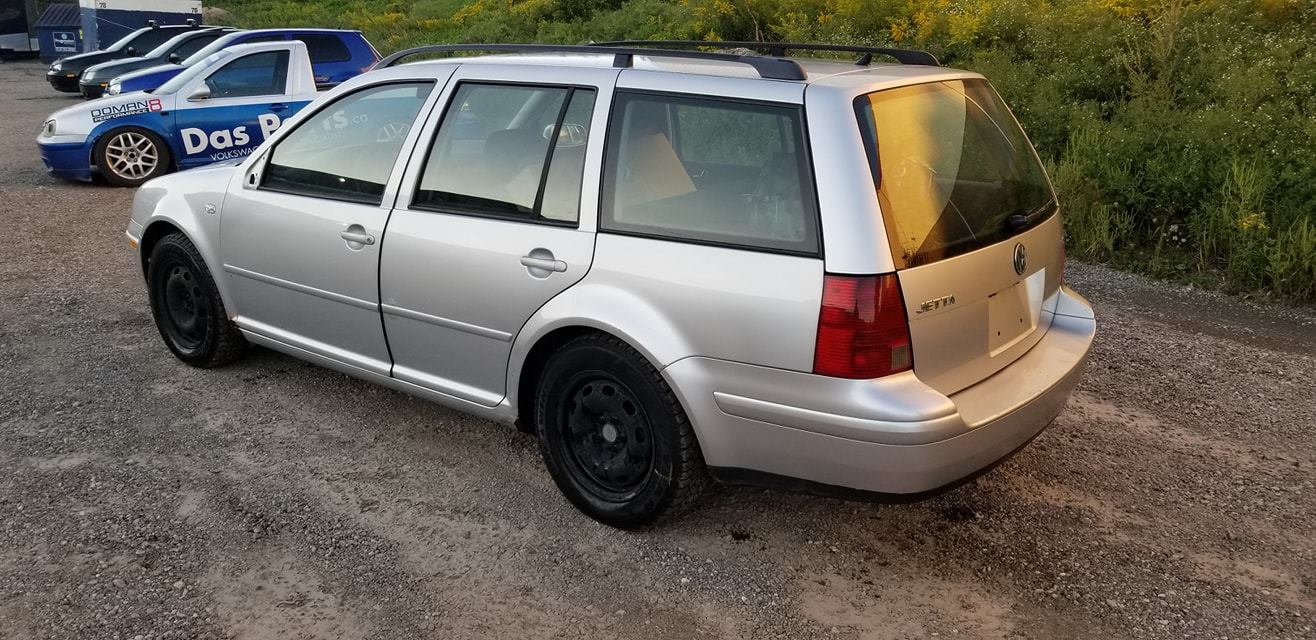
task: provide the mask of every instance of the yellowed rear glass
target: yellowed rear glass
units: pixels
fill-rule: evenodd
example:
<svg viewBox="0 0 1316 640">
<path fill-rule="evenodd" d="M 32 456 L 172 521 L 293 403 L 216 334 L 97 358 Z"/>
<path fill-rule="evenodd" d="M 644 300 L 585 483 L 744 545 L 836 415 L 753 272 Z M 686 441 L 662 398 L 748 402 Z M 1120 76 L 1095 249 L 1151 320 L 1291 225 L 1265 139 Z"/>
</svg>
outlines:
<svg viewBox="0 0 1316 640">
<path fill-rule="evenodd" d="M 1040 222 L 1055 211 L 1054 193 L 1025 135 L 991 87 L 983 80 L 956 80 L 909 86 L 867 94 L 856 99 L 855 108 L 866 143 L 892 249 L 898 268 L 914 266 L 965 253 L 1006 239 Z"/>
</svg>

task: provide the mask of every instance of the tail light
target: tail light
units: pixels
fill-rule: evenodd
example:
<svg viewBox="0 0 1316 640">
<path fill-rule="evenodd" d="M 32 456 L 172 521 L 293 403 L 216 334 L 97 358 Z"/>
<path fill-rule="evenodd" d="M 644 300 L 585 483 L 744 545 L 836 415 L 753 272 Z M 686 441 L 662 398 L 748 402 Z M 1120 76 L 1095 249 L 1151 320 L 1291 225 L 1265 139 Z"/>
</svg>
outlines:
<svg viewBox="0 0 1316 640">
<path fill-rule="evenodd" d="M 876 378 L 911 369 L 912 357 L 908 320 L 897 276 L 893 273 L 873 276 L 825 275 L 815 351 L 814 373 L 827 376 L 857 379 Z"/>
</svg>

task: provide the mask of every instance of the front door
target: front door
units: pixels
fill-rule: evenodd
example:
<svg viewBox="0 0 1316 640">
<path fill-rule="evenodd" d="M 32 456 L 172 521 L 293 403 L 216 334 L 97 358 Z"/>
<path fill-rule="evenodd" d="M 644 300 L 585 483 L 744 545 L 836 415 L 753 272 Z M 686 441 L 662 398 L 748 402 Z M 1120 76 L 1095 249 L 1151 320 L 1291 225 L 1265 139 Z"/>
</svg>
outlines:
<svg viewBox="0 0 1316 640">
<path fill-rule="evenodd" d="M 401 151 L 414 146 L 416 118 L 434 104 L 436 82 L 428 80 L 370 85 L 339 97 L 302 121 L 231 185 L 224 207 L 221 228 L 223 267 L 234 303 L 237 324 L 248 331 L 381 375 L 389 375 L 390 362 L 379 315 L 378 278 L 380 247 L 402 164 L 398 159 Z"/>
<path fill-rule="evenodd" d="M 506 393 L 507 364 L 513 339 L 536 309 L 584 276 L 592 260 L 605 115 L 617 71 L 585 70 L 546 83 L 541 69 L 473 65 L 460 68 L 449 84 L 442 117 L 425 127 L 413 166 L 408 170 L 390 223 L 380 274 L 381 305 L 397 378 L 485 406 L 497 405 Z"/>
<path fill-rule="evenodd" d="M 247 54 L 233 59 L 178 95 L 175 112 L 177 134 L 171 144 L 180 168 L 188 168 L 246 156 L 279 127 L 282 121 L 307 103 L 313 96 L 294 96 L 289 94 L 290 50 L 276 50 Z M 205 87 L 207 96 L 193 96 L 192 92 L 198 87 Z"/>
</svg>

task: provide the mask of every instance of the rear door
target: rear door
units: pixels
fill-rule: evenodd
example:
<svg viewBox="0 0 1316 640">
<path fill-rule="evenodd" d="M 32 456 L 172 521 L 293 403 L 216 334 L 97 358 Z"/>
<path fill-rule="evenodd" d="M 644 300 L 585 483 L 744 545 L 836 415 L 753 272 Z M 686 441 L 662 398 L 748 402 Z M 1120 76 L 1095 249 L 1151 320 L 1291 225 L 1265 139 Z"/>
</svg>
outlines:
<svg viewBox="0 0 1316 640">
<path fill-rule="evenodd" d="M 549 81 L 541 68 L 465 65 L 454 74 L 444 99 L 447 108 L 424 131 L 389 223 L 380 270 L 381 307 L 397 378 L 484 406 L 494 406 L 504 397 L 508 360 L 513 338 L 538 307 L 586 275 L 592 261 L 599 169 L 607 109 L 617 71 L 604 69 L 556 70 Z"/>
<path fill-rule="evenodd" d="M 995 373 L 1031 348 L 1050 326 L 1063 265 L 1063 233 L 1052 188 L 1028 140 L 999 97 L 984 79 L 964 79 L 920 84 L 871 93 L 856 99 L 855 108 L 869 153 L 890 248 L 898 273 L 909 317 L 915 371 L 924 382 L 944 393 L 953 393 Z"/>
</svg>

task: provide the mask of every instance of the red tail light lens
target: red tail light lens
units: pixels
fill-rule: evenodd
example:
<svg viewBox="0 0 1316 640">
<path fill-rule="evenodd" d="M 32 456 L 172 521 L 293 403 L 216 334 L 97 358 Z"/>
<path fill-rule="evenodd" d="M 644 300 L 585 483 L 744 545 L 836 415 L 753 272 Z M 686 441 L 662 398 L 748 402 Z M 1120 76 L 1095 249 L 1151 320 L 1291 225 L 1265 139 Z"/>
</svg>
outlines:
<svg viewBox="0 0 1316 640">
<path fill-rule="evenodd" d="M 857 379 L 876 378 L 911 369 L 912 357 L 908 321 L 898 279 L 894 273 L 876 276 L 825 275 L 815 353 L 814 373 L 827 376 Z"/>
</svg>

